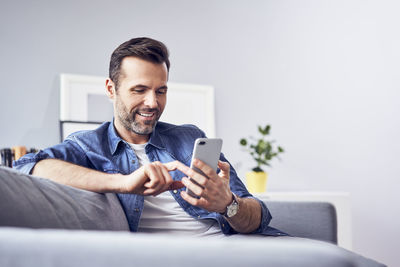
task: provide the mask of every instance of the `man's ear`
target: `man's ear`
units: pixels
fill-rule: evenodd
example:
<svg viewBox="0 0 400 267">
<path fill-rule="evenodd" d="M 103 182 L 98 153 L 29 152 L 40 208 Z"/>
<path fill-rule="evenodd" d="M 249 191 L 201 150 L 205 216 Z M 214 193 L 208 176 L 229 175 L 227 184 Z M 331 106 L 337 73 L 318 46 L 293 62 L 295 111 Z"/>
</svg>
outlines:
<svg viewBox="0 0 400 267">
<path fill-rule="evenodd" d="M 116 91 L 115 92 L 115 88 L 116 90 L 114 82 L 109 78 L 107 78 L 106 81 L 105 85 L 107 93 L 107 96 L 111 99 L 113 99 L 115 95 Z"/>
</svg>

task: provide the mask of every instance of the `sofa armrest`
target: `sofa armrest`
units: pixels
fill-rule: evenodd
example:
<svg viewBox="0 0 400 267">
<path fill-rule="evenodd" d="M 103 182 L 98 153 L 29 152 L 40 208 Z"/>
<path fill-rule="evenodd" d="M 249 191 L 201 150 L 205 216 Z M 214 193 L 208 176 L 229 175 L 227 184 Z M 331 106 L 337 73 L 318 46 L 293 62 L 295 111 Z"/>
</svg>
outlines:
<svg viewBox="0 0 400 267">
<path fill-rule="evenodd" d="M 113 193 L 101 194 L 75 188 L 54 182 L 50 180 L 21 173 L 13 169 L 4 167 L 0 167 L 0 226 L 18 227 L 41 228 L 79 229 L 92 230 L 106 230 L 129 231 L 129 226 L 123 210 L 117 197 Z"/>
<path fill-rule="evenodd" d="M 325 241 L 332 243 L 337 244 L 337 220 L 335 207 L 331 203 L 323 202 L 306 202 L 284 201 L 277 201 L 263 200 L 271 212 L 273 218 L 270 224 L 271 226 L 283 231 L 293 236 L 313 239 Z"/>
</svg>

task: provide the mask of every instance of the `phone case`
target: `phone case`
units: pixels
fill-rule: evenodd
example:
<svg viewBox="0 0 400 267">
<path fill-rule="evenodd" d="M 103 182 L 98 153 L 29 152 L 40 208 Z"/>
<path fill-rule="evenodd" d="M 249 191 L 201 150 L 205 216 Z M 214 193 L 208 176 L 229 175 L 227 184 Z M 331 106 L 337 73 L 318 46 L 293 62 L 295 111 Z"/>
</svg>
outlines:
<svg viewBox="0 0 400 267">
<path fill-rule="evenodd" d="M 192 162 L 195 158 L 200 160 L 211 167 L 215 171 L 217 171 L 218 161 L 220 156 L 222 145 L 222 139 L 218 138 L 198 138 L 195 142 L 192 157 Z M 201 170 L 193 166 L 193 163 L 191 163 L 191 168 L 202 175 L 206 176 Z M 199 198 L 192 191 L 186 188 L 186 192 L 190 195 L 194 197 Z M 196 183 L 195 181 L 192 182 Z"/>
</svg>

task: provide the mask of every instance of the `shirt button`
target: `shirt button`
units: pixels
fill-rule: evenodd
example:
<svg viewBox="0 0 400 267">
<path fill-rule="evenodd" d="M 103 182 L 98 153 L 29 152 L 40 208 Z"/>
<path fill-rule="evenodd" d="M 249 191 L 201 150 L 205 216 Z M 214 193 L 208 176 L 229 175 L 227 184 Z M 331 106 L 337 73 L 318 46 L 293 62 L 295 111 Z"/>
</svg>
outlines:
<svg viewBox="0 0 400 267">
<path fill-rule="evenodd" d="M 200 215 L 198 215 L 197 218 L 200 219 Z"/>
<path fill-rule="evenodd" d="M 135 160 L 132 160 L 131 163 L 134 164 L 135 164 Z"/>
<path fill-rule="evenodd" d="M 222 227 L 225 227 L 225 224 L 222 224 Z"/>
<path fill-rule="evenodd" d="M 137 212 L 139 212 L 139 209 L 137 208 L 134 210 Z"/>
<path fill-rule="evenodd" d="M 178 191 L 177 190 L 173 190 L 173 193 L 176 194 L 177 194 Z"/>
</svg>

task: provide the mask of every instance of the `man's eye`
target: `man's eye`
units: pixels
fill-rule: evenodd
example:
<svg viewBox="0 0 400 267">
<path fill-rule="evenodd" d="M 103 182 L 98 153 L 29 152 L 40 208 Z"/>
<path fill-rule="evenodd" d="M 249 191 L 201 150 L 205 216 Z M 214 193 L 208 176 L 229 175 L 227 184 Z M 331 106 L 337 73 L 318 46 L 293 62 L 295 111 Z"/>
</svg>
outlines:
<svg viewBox="0 0 400 267">
<path fill-rule="evenodd" d="M 138 93 L 142 93 L 146 90 L 142 89 L 134 89 L 133 92 Z"/>
<path fill-rule="evenodd" d="M 158 89 L 157 94 L 163 95 L 167 93 L 167 90 L 159 90 Z"/>
</svg>

